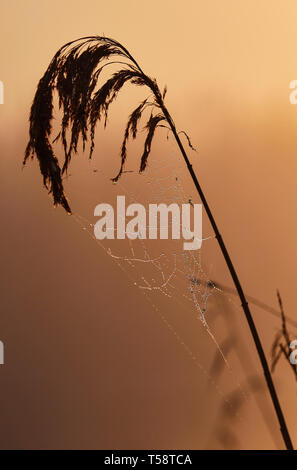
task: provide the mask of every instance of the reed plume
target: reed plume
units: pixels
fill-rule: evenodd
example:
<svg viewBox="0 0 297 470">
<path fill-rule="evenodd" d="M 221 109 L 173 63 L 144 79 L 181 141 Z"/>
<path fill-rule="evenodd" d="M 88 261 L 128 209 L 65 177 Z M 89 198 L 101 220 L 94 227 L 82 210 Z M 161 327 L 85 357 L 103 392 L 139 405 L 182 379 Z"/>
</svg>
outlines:
<svg viewBox="0 0 297 470">
<path fill-rule="evenodd" d="M 153 97 L 153 102 L 143 101 L 131 114 L 128 120 L 121 149 L 121 161 L 119 173 L 112 180 L 117 181 L 122 174 L 127 156 L 127 143 L 130 136 L 135 139 L 137 135 L 138 127 L 143 112 L 147 107 L 151 108 L 151 113 L 146 126 L 147 133 L 140 165 L 140 172 L 145 171 L 155 131 L 161 121 L 167 119 L 160 110 L 166 93 L 166 89 L 161 93 L 155 80 L 145 75 L 127 50 L 119 43 L 112 39 L 97 36 L 82 38 L 68 43 L 58 50 L 48 67 L 44 75 L 39 82 L 31 109 L 30 120 L 30 138 L 26 149 L 24 163 L 31 157 L 37 156 L 44 184 L 51 194 L 55 205 L 60 205 L 70 214 L 71 209 L 64 190 L 62 179 L 63 173 L 67 172 L 73 154 L 77 153 L 79 138 L 83 143 L 83 149 L 89 138 L 91 143 L 89 155 L 91 159 L 94 149 L 95 130 L 98 121 L 104 119 L 104 126 L 107 125 L 109 108 L 124 85 L 129 82 L 139 86 L 147 86 Z M 61 167 L 56 157 L 50 138 L 52 130 L 53 110 L 53 99 L 56 91 L 62 115 L 61 129 L 53 143 L 61 140 L 64 151 L 64 160 Z M 96 87 L 105 67 L 111 64 L 121 65 L 121 69 L 117 71 L 96 91 Z M 67 142 L 67 130 L 71 134 Z M 111 57 L 117 60 L 110 61 Z"/>
</svg>

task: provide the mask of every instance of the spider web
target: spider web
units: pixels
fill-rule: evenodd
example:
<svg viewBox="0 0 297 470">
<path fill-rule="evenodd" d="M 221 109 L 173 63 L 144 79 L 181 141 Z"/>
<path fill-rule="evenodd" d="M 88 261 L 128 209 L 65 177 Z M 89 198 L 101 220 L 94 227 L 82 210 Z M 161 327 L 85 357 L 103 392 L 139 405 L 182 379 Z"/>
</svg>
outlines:
<svg viewBox="0 0 297 470">
<path fill-rule="evenodd" d="M 97 218 L 74 213 L 72 218 L 94 242 L 120 269 L 131 287 L 140 291 L 144 296 L 151 308 L 170 332 L 203 377 L 206 383 L 210 385 L 226 413 L 246 426 L 242 412 L 243 405 L 249 400 L 250 395 L 246 381 L 246 374 L 239 376 L 229 358 L 232 342 L 237 336 L 236 326 L 230 324 L 231 317 L 227 315 L 222 326 L 222 319 L 226 311 L 233 308 L 240 312 L 240 305 L 237 300 L 226 294 L 212 279 L 214 267 L 208 264 L 204 255 L 210 245 L 212 250 L 216 245 L 215 236 L 207 228 L 203 230 L 202 247 L 198 250 L 187 251 L 183 249 L 183 240 L 151 240 L 144 237 L 140 228 L 138 238 L 134 240 L 128 238 L 117 240 L 115 227 L 114 239 L 97 240 L 94 234 L 94 228 Z M 171 145 L 170 156 L 166 155 L 166 159 L 152 155 L 146 172 L 142 174 L 129 168 L 115 185 L 109 182 L 109 201 L 100 193 L 100 200 L 92 207 L 92 213 L 96 204 L 103 202 L 109 202 L 114 208 L 116 220 L 116 197 L 123 194 L 126 199 L 126 207 L 132 203 L 140 203 L 147 209 L 149 204 L 188 204 L 200 203 L 198 198 L 193 196 L 193 188 L 183 161 Z M 102 167 L 97 171 L 95 163 L 91 161 L 90 166 L 99 188 L 103 181 L 109 181 L 110 177 Z M 171 229 L 169 220 L 168 234 Z"/>
<path fill-rule="evenodd" d="M 128 254 L 121 254 L 119 247 L 113 248 L 104 242 L 100 242 L 93 236 L 94 240 L 105 250 L 107 254 L 121 266 L 122 270 L 131 272 L 134 279 L 133 285 L 137 288 L 152 294 L 164 296 L 181 304 L 181 299 L 187 304 L 187 308 L 194 311 L 219 351 L 227 366 L 229 365 L 207 322 L 207 306 L 209 298 L 217 288 L 208 277 L 202 266 L 202 249 L 189 251 L 181 249 L 181 241 L 173 243 L 168 247 L 170 241 L 166 240 L 166 251 L 157 254 L 151 247 L 149 241 L 142 235 L 150 226 L 142 226 L 139 231 L 137 242 L 128 238 Z M 152 160 L 149 176 L 141 179 L 145 179 L 145 184 L 149 190 L 150 203 L 163 203 L 170 205 L 173 201 L 180 206 L 186 203 L 193 207 L 192 197 L 187 196 L 183 188 L 181 176 L 183 172 L 180 159 L 178 161 L 179 165 L 172 165 L 172 161 L 161 164 L 156 160 Z M 140 189 L 136 195 L 127 192 L 127 188 L 121 183 L 116 184 L 126 194 L 127 204 L 141 201 L 145 202 L 148 192 L 144 189 Z M 76 214 L 76 220 L 82 224 L 84 229 L 93 230 L 94 224 Z M 214 239 L 214 235 L 202 239 L 203 242 Z M 113 239 L 116 239 L 117 228 L 115 226 Z M 169 220 L 169 235 L 173 221 Z M 161 248 L 165 248 L 164 242 Z"/>
<path fill-rule="evenodd" d="M 209 279 L 202 266 L 202 249 L 187 251 L 182 249 L 182 240 L 175 241 L 169 239 L 164 242 L 160 241 L 157 245 L 157 251 L 153 245 L 157 243 L 143 237 L 143 233 L 149 226 L 141 227 L 137 240 L 126 239 L 118 241 L 115 247 L 114 240 L 99 241 L 94 235 L 94 223 L 75 213 L 74 217 L 96 242 L 127 274 L 131 273 L 135 287 L 152 294 L 157 294 L 177 301 L 181 298 L 187 302 L 190 309 L 194 309 L 199 319 L 217 345 L 209 327 L 206 316 L 208 300 L 217 288 Z M 181 176 L 183 172 L 181 161 L 177 160 L 178 164 L 172 164 L 176 155 L 168 162 L 160 164 L 156 159 L 152 159 L 148 175 L 137 175 L 127 172 L 125 182 L 121 181 L 116 184 L 118 193 L 125 194 L 126 205 L 137 202 L 147 206 L 150 203 L 164 203 L 168 205 L 174 202 L 180 206 L 186 203 L 193 206 L 192 198 L 186 194 L 183 188 Z M 134 194 L 131 189 L 131 179 L 141 179 L 141 188 Z M 209 236 L 202 239 L 203 243 L 216 237 L 213 236 Z M 169 226 L 168 233 L 171 233 L 172 220 L 168 220 Z M 115 226 L 113 239 L 117 238 L 117 230 Z"/>
<path fill-rule="evenodd" d="M 248 393 L 234 372 L 221 346 L 221 333 L 219 339 L 210 323 L 214 323 L 214 312 L 217 307 L 216 297 L 223 294 L 222 290 L 216 286 L 206 268 L 206 264 L 203 258 L 205 244 L 216 244 L 213 233 L 203 234 L 202 246 L 199 250 L 187 251 L 183 249 L 183 240 L 152 240 L 143 238 L 141 229 L 137 240 L 132 240 L 127 237 L 123 240 L 116 240 L 116 224 L 114 239 L 97 240 L 94 235 L 94 226 L 96 222 L 75 212 L 72 219 L 93 239 L 95 244 L 118 266 L 130 285 L 142 292 L 152 309 L 158 316 L 202 374 L 226 408 L 242 422 L 241 412 L 229 397 L 229 392 L 224 390 L 215 374 L 210 370 L 211 357 L 223 364 L 223 368 L 228 372 L 229 391 L 235 388 L 239 394 L 243 403 L 247 401 Z M 194 199 L 188 189 L 191 185 L 184 163 L 175 151 L 172 145 L 170 158 L 163 162 L 152 155 L 148 169 L 141 176 L 137 171 L 127 170 L 116 184 L 112 184 L 113 199 L 112 206 L 116 207 L 115 199 L 117 195 L 125 195 L 127 205 L 137 202 L 142 204 L 147 208 L 150 203 L 164 203 L 168 205 L 172 203 L 192 205 L 201 201 Z M 187 328 L 196 330 L 196 340 L 201 337 L 201 330 L 207 335 L 212 344 L 210 358 L 206 359 L 202 348 L 197 351 L 197 344 L 187 338 Z M 94 177 L 99 180 L 103 179 L 108 181 L 109 177 L 102 169 L 98 170 L 94 167 L 94 163 L 90 162 Z M 228 301 L 238 308 L 238 304 L 229 296 Z M 169 220 L 168 234 L 172 233 Z M 108 202 L 102 197 L 101 202 Z M 181 328 L 181 317 L 184 321 Z"/>
</svg>

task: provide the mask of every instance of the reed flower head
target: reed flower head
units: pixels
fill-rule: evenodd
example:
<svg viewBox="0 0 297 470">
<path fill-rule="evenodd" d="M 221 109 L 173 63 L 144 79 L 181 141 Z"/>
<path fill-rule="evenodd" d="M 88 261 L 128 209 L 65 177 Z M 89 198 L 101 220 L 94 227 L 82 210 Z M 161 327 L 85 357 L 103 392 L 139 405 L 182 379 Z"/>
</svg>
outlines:
<svg viewBox="0 0 297 470">
<path fill-rule="evenodd" d="M 61 205 L 70 214 L 71 210 L 64 191 L 62 176 L 67 171 L 73 154 L 77 153 L 79 140 L 81 137 L 84 149 L 86 143 L 90 138 L 90 159 L 93 153 L 96 126 L 99 120 L 104 120 L 104 127 L 107 123 L 109 108 L 124 85 L 129 82 L 136 85 L 148 87 L 153 97 L 152 101 L 144 100 L 131 114 L 127 123 L 121 148 L 121 163 L 119 172 L 112 181 L 117 181 L 122 174 L 127 156 L 127 143 L 130 136 L 135 139 L 137 135 L 138 125 L 144 110 L 150 106 L 151 114 L 146 125 L 147 134 L 140 166 L 140 172 L 145 171 L 155 131 L 161 121 L 166 119 L 161 109 L 166 92 L 161 93 L 155 80 L 144 74 L 137 63 L 127 50 L 118 42 L 109 38 L 97 36 L 90 36 L 70 42 L 60 48 L 53 58 L 45 73 L 39 82 L 30 112 L 30 138 L 25 152 L 24 165 L 30 157 L 37 156 L 44 184 L 51 194 L 55 205 Z M 52 123 L 53 117 L 53 100 L 55 91 L 58 94 L 59 107 L 62 111 L 61 129 L 56 138 L 51 142 Z M 109 64 L 116 64 L 122 67 L 114 73 L 96 90 L 97 85 L 103 70 Z M 61 140 L 64 151 L 64 160 L 61 166 L 55 154 L 52 143 Z"/>
</svg>

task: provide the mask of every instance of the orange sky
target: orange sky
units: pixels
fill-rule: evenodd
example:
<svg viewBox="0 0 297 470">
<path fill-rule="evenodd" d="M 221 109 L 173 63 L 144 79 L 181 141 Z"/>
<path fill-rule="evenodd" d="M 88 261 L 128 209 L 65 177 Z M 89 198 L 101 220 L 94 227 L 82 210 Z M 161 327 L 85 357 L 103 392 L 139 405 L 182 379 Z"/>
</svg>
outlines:
<svg viewBox="0 0 297 470">
<path fill-rule="evenodd" d="M 247 293 L 276 308 L 276 288 L 280 289 L 288 316 L 296 319 L 296 242 L 297 106 L 289 103 L 289 82 L 297 78 L 297 6 L 295 1 L 161 1 L 74 1 L 1 0 L 1 31 L 0 79 L 5 85 L 5 104 L 0 106 L 2 243 L 2 287 L 3 314 L 0 323 L 0 336 L 7 348 L 7 363 L 0 371 L 0 388 L 4 393 L 6 408 L 0 412 L 9 431 L 1 429 L 2 447 L 137 447 L 174 447 L 221 448 L 222 444 L 214 437 L 204 409 L 218 403 L 218 397 L 207 398 L 201 377 L 175 341 L 136 290 L 128 290 L 119 270 L 72 224 L 61 209 L 54 210 L 42 185 L 36 161 L 21 172 L 21 164 L 28 134 L 28 113 L 38 81 L 56 50 L 67 41 L 86 35 L 104 34 L 120 41 L 131 51 L 146 73 L 157 78 L 160 87 L 168 86 L 167 105 L 178 127 L 187 131 L 198 148 L 198 154 L 189 154 L 208 198 Z M 128 115 L 142 93 L 126 92 L 113 109 L 110 128 L 104 133 L 99 129 L 94 165 L 112 175 L 119 165 L 119 148 L 125 123 L 123 117 Z M 91 217 L 96 203 L 107 201 L 113 190 L 100 180 L 105 191 L 103 195 L 84 158 L 78 156 L 68 187 L 73 207 Z M 247 424 L 234 423 L 235 431 L 244 435 L 243 447 L 275 446 L 255 405 L 248 405 L 242 415 Z M 283 363 L 276 372 L 276 381 L 291 432 L 297 445 L 296 406 L 296 386 L 288 366 Z M 268 354 L 278 324 L 263 312 L 256 310 L 258 327 Z M 207 248 L 204 262 L 215 278 L 231 285 L 219 255 L 214 250 L 207 259 Z M 160 136 L 155 143 L 153 156 L 169 162 L 173 145 Z M 255 366 L 260 370 L 243 320 L 242 333 Z M 175 320 L 192 342 L 196 336 Z M 135 161 L 140 144 L 135 144 L 131 159 Z M 202 351 L 212 346 L 200 338 Z M 228 388 L 227 374 L 221 387 L 225 393 Z M 194 189 L 189 185 L 185 190 L 193 197 Z M 169 386 L 176 392 L 169 398 Z M 177 414 L 175 422 L 172 416 L 174 409 Z M 206 440 L 203 428 L 210 434 Z M 233 357 L 235 372 L 238 365 Z M 253 427 L 257 423 L 258 435 Z"/>
</svg>

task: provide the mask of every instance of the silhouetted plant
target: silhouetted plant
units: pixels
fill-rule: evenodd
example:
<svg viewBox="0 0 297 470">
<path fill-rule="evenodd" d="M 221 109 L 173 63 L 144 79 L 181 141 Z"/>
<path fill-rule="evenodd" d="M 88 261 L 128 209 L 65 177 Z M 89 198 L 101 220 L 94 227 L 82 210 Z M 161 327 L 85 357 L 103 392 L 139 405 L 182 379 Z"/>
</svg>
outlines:
<svg viewBox="0 0 297 470">
<path fill-rule="evenodd" d="M 151 113 L 146 126 L 147 134 L 140 163 L 140 172 L 145 170 L 150 152 L 153 138 L 157 127 L 167 127 L 172 133 L 178 145 L 213 229 L 238 294 L 260 359 L 267 385 L 278 419 L 285 444 L 288 449 L 293 449 L 292 444 L 272 379 L 268 363 L 244 293 L 230 257 L 216 223 L 211 210 L 187 155 L 173 121 L 164 103 L 167 88 L 161 93 L 156 81 L 145 74 L 126 48 L 117 41 L 106 37 L 90 36 L 70 42 L 59 49 L 39 83 L 31 109 L 30 122 L 30 139 L 26 149 L 24 165 L 30 156 L 37 155 L 44 184 L 52 195 L 55 205 L 60 204 L 69 213 L 72 213 L 63 188 L 62 175 L 68 169 L 73 153 L 77 153 L 78 140 L 81 136 L 84 148 L 89 136 L 91 142 L 90 153 L 91 158 L 94 147 L 95 130 L 97 122 L 103 118 L 106 127 L 109 108 L 126 82 L 149 88 L 153 101 L 144 100 L 131 114 L 127 124 L 121 149 L 121 162 L 120 169 L 113 181 L 117 181 L 123 172 L 127 156 L 127 144 L 129 137 L 136 138 L 138 123 L 145 109 L 151 108 Z M 55 140 L 61 139 L 64 150 L 64 162 L 61 169 L 50 140 L 52 130 L 53 108 L 53 97 L 55 90 L 58 95 L 62 116 L 61 130 Z M 104 68 L 110 64 L 120 65 L 121 69 L 116 72 L 96 91 L 97 82 Z M 114 56 L 118 60 L 107 62 Z M 69 143 L 67 140 L 68 128 L 70 133 Z M 189 145 L 193 147 L 187 135 Z"/>
<path fill-rule="evenodd" d="M 152 110 L 146 126 L 147 133 L 140 165 L 140 172 L 145 171 L 155 131 L 161 121 L 165 121 L 168 117 L 161 111 L 166 92 L 161 93 L 155 80 L 145 75 L 127 50 L 115 40 L 103 37 L 87 37 L 69 43 L 59 49 L 39 83 L 31 109 L 30 122 L 30 139 L 26 150 L 24 164 L 30 156 L 36 155 L 43 178 L 44 184 L 52 195 L 55 205 L 61 204 L 67 212 L 72 213 L 63 188 L 62 175 L 68 169 L 73 153 L 77 153 L 78 140 L 81 136 L 84 148 L 89 136 L 91 142 L 90 159 L 94 149 L 95 130 L 97 122 L 103 118 L 106 127 L 109 108 L 112 103 L 125 83 L 129 82 L 136 85 L 148 87 L 152 93 L 153 101 L 144 100 L 131 114 L 128 120 L 121 149 L 121 164 L 119 172 L 113 180 L 117 181 L 122 174 L 127 155 L 127 143 L 130 136 L 135 139 L 137 135 L 138 124 L 144 110 L 150 107 Z M 64 162 L 61 169 L 53 150 L 50 138 L 52 128 L 51 124 L 53 117 L 53 99 L 55 90 L 58 94 L 59 103 L 63 116 L 60 131 L 54 142 L 61 139 L 64 150 Z M 96 91 L 96 85 L 106 65 L 115 64 L 125 67 L 115 73 Z M 119 60 L 102 63 L 114 56 L 124 58 L 125 62 Z M 70 128 L 70 142 L 65 136 Z"/>
<path fill-rule="evenodd" d="M 271 370 L 273 373 L 279 361 L 283 355 L 290 366 L 294 374 L 296 381 L 297 379 L 297 365 L 290 362 L 290 357 L 292 350 L 290 347 L 292 340 L 288 331 L 287 326 L 287 322 L 285 314 L 281 297 L 279 291 L 277 291 L 278 302 L 279 304 L 282 321 L 282 326 L 281 330 L 277 332 L 271 350 Z"/>
</svg>

